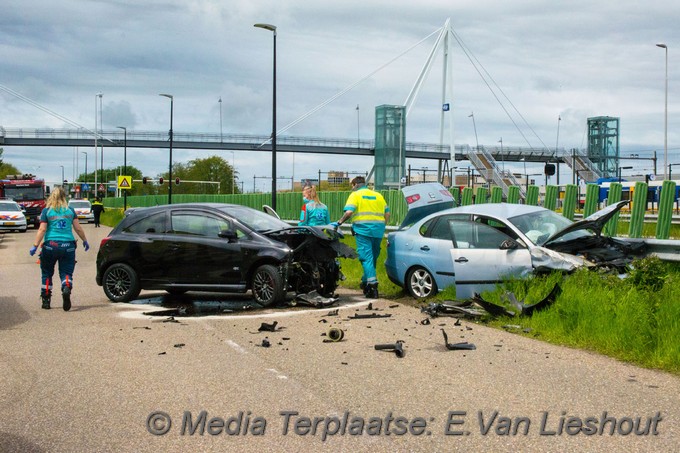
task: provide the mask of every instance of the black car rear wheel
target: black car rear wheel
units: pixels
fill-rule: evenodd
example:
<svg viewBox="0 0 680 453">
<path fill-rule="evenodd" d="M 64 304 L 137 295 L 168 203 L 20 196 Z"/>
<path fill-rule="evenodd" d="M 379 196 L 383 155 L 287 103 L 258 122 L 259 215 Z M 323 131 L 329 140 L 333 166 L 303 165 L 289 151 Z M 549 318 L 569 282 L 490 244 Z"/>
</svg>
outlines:
<svg viewBox="0 0 680 453">
<path fill-rule="evenodd" d="M 102 284 L 106 296 L 113 302 L 128 302 L 136 298 L 139 294 L 141 289 L 138 276 L 135 270 L 127 264 L 117 263 L 109 267 L 103 275 Z"/>
<path fill-rule="evenodd" d="M 271 265 L 262 265 L 254 272 L 251 285 L 253 296 L 256 302 L 264 306 L 273 305 L 283 300 L 285 296 L 282 277 L 275 266 Z"/>
<path fill-rule="evenodd" d="M 414 267 L 407 274 L 405 282 L 406 289 L 411 296 L 418 299 L 423 299 L 435 295 L 437 292 L 437 286 L 435 281 L 431 274 L 425 269 L 421 267 Z"/>
</svg>

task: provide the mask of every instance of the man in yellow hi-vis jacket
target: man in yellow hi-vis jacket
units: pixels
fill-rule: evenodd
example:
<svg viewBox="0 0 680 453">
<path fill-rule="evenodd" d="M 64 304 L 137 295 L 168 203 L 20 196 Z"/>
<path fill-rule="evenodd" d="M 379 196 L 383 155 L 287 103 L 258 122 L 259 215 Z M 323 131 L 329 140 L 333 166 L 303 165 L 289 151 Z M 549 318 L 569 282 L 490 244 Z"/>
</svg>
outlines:
<svg viewBox="0 0 680 453">
<path fill-rule="evenodd" d="M 390 217 L 390 210 L 381 194 L 368 188 L 364 176 L 357 176 L 351 181 L 353 193 L 348 197 L 344 210 L 344 215 L 333 225 L 338 226 L 351 217 L 352 221 L 352 230 L 355 236 L 359 258 L 363 268 L 361 286 L 367 298 L 378 298 L 378 282 L 376 272 L 376 266 L 386 225 Z"/>
</svg>

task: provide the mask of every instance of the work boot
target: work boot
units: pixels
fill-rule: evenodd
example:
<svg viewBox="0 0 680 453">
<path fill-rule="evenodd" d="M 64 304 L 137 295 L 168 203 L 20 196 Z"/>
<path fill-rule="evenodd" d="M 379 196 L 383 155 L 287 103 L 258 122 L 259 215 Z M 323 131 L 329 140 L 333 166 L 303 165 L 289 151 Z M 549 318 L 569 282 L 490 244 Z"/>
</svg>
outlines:
<svg viewBox="0 0 680 453">
<path fill-rule="evenodd" d="M 71 289 L 69 286 L 65 286 L 62 288 L 63 310 L 65 311 L 69 311 L 71 307 L 71 301 L 70 297 L 71 293 Z"/>
<path fill-rule="evenodd" d="M 365 296 L 366 295 L 366 291 L 367 287 L 366 282 L 362 281 L 360 284 L 360 288 Z"/>
<path fill-rule="evenodd" d="M 45 291 L 41 292 L 42 309 L 49 309 L 52 307 L 50 306 L 51 300 L 51 296 L 50 292 L 43 292 Z"/>
<path fill-rule="evenodd" d="M 378 284 L 376 283 L 366 284 L 365 295 L 365 297 L 371 299 L 375 299 L 379 298 L 378 288 Z"/>
</svg>

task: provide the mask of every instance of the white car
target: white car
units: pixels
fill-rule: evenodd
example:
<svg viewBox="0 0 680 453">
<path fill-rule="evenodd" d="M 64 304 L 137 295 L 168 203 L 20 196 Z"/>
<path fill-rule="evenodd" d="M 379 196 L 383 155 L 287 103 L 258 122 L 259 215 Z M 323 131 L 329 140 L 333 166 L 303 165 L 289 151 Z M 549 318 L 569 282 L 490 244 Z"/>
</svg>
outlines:
<svg viewBox="0 0 680 453">
<path fill-rule="evenodd" d="M 27 232 L 27 221 L 24 212 L 19 204 L 12 200 L 0 200 L 0 231 L 14 231 Z"/>
<path fill-rule="evenodd" d="M 85 221 L 89 223 L 94 223 L 94 215 L 92 211 L 92 206 L 89 200 L 70 200 L 68 203 L 69 207 L 73 208 L 80 222 Z"/>
</svg>

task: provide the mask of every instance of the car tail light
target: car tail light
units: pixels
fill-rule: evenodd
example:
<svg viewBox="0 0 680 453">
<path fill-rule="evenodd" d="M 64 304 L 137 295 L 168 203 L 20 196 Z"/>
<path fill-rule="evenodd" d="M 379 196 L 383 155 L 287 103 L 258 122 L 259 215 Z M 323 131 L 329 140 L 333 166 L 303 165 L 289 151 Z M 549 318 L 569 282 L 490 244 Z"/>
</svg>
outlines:
<svg viewBox="0 0 680 453">
<path fill-rule="evenodd" d="M 421 195 L 415 194 L 407 197 L 406 196 L 406 200 L 407 204 L 411 204 L 419 200 Z"/>
<path fill-rule="evenodd" d="M 100 249 L 102 249 L 106 243 L 107 242 L 111 239 L 110 237 L 106 237 L 102 239 L 100 243 Z"/>
</svg>

